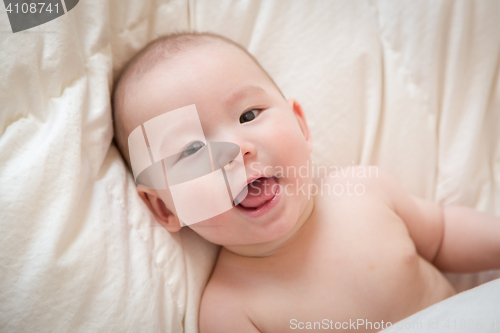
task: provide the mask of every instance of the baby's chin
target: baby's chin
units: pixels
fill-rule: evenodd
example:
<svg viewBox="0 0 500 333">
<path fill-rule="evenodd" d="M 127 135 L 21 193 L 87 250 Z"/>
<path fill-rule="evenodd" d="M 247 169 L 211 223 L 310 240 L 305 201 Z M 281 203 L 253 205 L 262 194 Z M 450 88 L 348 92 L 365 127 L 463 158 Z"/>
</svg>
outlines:
<svg viewBox="0 0 500 333">
<path fill-rule="evenodd" d="M 260 225 L 256 222 L 244 218 L 233 212 L 229 211 L 211 219 L 188 226 L 206 240 L 212 243 L 223 246 L 233 252 L 246 255 L 257 255 L 260 253 L 270 251 L 278 247 L 292 237 L 302 224 L 301 218 L 303 212 L 292 209 L 284 209 L 275 218 Z M 289 205 L 284 208 L 291 207 L 294 205 Z"/>
<path fill-rule="evenodd" d="M 189 226 L 189 228 L 206 240 L 212 243 L 226 247 L 233 246 L 251 246 L 276 241 L 283 237 L 294 228 L 294 223 L 280 222 L 274 223 L 272 227 L 265 230 L 248 230 L 248 228 L 239 228 L 235 226 L 224 226 L 225 223 L 218 223 L 217 225 L 205 223 L 204 221 Z"/>
<path fill-rule="evenodd" d="M 262 191 L 256 193 L 263 193 L 266 188 L 273 193 L 262 197 L 257 194 L 255 198 L 242 202 L 242 207 L 236 206 L 225 212 L 212 218 L 188 226 L 207 241 L 226 247 L 267 247 L 278 246 L 291 237 L 310 216 L 314 203 L 311 197 L 297 190 L 297 179 L 293 178 L 284 178 L 272 176 L 264 179 L 259 178 L 261 183 L 253 186 L 257 189 L 260 185 Z M 307 187 L 308 180 L 304 179 L 298 185 Z M 250 187 L 248 193 L 251 194 L 254 189 Z M 290 191 L 285 190 L 287 186 L 291 186 Z"/>
</svg>

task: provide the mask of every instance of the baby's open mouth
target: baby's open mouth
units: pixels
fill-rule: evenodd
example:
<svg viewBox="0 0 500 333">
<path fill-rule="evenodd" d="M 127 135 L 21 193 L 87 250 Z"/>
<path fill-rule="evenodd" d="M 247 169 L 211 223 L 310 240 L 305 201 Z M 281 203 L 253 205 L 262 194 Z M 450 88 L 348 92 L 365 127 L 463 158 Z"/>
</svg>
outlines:
<svg viewBox="0 0 500 333">
<path fill-rule="evenodd" d="M 237 196 L 235 200 L 235 204 L 241 208 L 248 210 L 257 210 L 275 197 L 279 187 L 276 177 L 261 177 L 256 179 L 247 185 L 248 193 L 244 199 L 240 202 L 238 198 L 244 195 L 244 190 Z"/>
</svg>

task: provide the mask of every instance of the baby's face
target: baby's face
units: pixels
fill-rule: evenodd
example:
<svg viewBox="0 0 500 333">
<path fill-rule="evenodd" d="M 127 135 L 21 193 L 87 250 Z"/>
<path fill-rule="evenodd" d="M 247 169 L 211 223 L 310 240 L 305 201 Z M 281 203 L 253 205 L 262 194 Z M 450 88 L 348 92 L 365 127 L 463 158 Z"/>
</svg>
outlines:
<svg viewBox="0 0 500 333">
<path fill-rule="evenodd" d="M 129 119 L 129 128 L 135 128 L 146 121 L 169 111 L 195 104 L 206 140 L 212 142 L 233 142 L 241 148 L 248 182 L 264 176 L 254 184 L 267 184 L 266 192 L 259 196 L 252 196 L 252 189 L 242 204 L 210 219 L 188 226 L 210 242 L 226 246 L 250 245 L 275 241 L 289 232 L 296 223 L 308 204 L 308 197 L 304 190 L 311 181 L 310 177 L 300 178 L 298 172 L 300 167 L 305 168 L 310 162 L 311 143 L 308 129 L 300 105 L 293 100 L 286 101 L 265 73 L 242 51 L 232 46 L 219 43 L 194 47 L 158 64 L 150 71 L 132 84 L 133 96 L 126 96 Z M 168 211 L 176 213 L 169 190 L 157 190 L 166 192 L 160 195 Z"/>
</svg>

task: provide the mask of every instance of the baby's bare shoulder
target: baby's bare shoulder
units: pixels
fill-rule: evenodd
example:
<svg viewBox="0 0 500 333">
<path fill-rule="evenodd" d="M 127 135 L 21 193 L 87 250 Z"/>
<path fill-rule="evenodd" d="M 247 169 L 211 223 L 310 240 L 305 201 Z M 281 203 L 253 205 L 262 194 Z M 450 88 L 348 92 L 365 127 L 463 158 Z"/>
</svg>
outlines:
<svg viewBox="0 0 500 333">
<path fill-rule="evenodd" d="M 391 179 L 389 175 L 376 166 L 348 166 L 346 167 L 334 167 L 329 170 L 330 172 L 321 178 L 316 178 L 314 181 L 316 193 L 322 196 L 330 197 L 339 197 L 355 199 L 385 198 L 384 201 L 388 203 L 388 185 Z"/>
<path fill-rule="evenodd" d="M 201 333 L 208 333 L 215 332 L 219 333 L 230 332 L 259 332 L 245 312 L 245 306 L 242 302 L 244 299 L 241 294 L 241 290 L 228 275 L 216 270 L 210 279 L 205 289 L 200 306 L 199 327 Z"/>
</svg>

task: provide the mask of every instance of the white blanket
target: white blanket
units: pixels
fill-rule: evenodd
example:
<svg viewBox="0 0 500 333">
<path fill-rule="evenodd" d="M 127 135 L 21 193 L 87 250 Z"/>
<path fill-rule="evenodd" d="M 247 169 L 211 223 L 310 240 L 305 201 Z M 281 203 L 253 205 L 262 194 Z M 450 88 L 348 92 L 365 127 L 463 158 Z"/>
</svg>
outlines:
<svg viewBox="0 0 500 333">
<path fill-rule="evenodd" d="M 162 34 L 183 30 L 211 31 L 228 36 L 248 48 L 276 80 L 287 97 L 295 97 L 303 105 L 313 134 L 315 164 L 329 165 L 376 164 L 393 173 L 410 192 L 443 204 L 463 204 L 500 216 L 500 1 L 466 1 L 424 0 L 372 1 L 294 0 L 159 0 L 155 1 L 113 0 L 82 0 L 73 10 L 57 19 L 24 32 L 11 34 L 6 11 L 0 6 L 0 332 L 100 332 L 118 331 L 171 332 L 196 332 L 199 299 L 214 262 L 217 249 L 187 230 L 171 235 L 158 225 L 136 193 L 134 183 L 112 141 L 112 127 L 109 97 L 113 74 L 148 41 Z M 470 276 L 476 284 L 499 275 L 489 273 Z M 462 279 L 462 289 L 472 286 Z"/>
<path fill-rule="evenodd" d="M 487 333 L 497 333 L 500 329 L 500 279 L 493 281 L 454 296 L 419 312 L 397 323 L 392 323 L 392 327 L 386 324 L 382 327 L 390 327 L 382 331 L 383 333 L 400 332 L 436 332 Z M 360 328 L 370 328 L 366 322 Z"/>
</svg>

